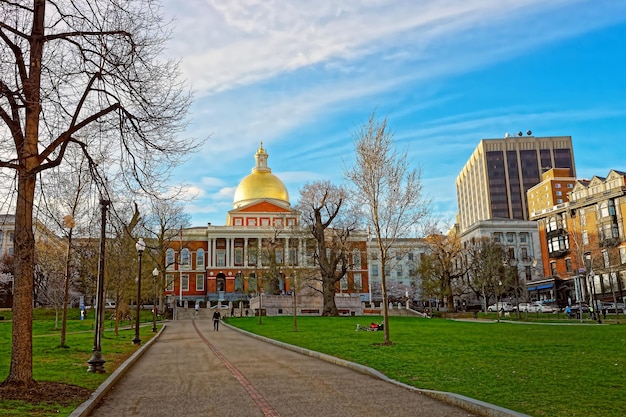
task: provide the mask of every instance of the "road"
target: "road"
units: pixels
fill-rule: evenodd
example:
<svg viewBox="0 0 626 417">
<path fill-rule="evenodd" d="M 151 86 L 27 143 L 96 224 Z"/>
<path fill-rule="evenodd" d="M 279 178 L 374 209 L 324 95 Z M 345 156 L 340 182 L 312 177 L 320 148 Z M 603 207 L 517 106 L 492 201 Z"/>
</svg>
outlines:
<svg viewBox="0 0 626 417">
<path fill-rule="evenodd" d="M 126 416 L 245 417 L 277 416 L 288 417 L 338 417 L 342 416 L 383 417 L 427 416 L 466 417 L 476 415 L 425 395 L 351 369 L 282 348 L 248 336 L 222 325 L 219 331 L 213 331 L 211 320 L 181 320 L 167 323 L 167 327 L 163 333 L 108 393 L 99 405 L 90 415 L 94 417 Z"/>
</svg>

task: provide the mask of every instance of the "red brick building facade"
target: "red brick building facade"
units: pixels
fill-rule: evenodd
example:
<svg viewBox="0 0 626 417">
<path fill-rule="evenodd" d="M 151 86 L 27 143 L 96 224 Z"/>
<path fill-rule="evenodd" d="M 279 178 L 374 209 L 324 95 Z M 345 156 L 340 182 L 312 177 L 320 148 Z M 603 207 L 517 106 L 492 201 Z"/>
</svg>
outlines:
<svg viewBox="0 0 626 417">
<path fill-rule="evenodd" d="M 615 300 L 622 303 L 626 294 L 626 173 L 612 169 L 606 177 L 595 176 L 590 180 L 577 180 L 568 194 L 568 201 L 531 213 L 531 218 L 538 222 L 544 271 L 544 276 L 549 277 L 546 281 L 546 286 L 553 282 L 559 305 L 565 305 L 581 298 L 584 302 L 600 301 L 611 302 Z M 529 205 L 532 197 L 529 189 Z"/>
<path fill-rule="evenodd" d="M 267 164 L 268 155 L 261 144 L 255 155 L 256 164 L 251 173 L 241 181 L 235 192 L 233 209 L 228 212 L 225 226 L 190 227 L 182 230 L 179 239 L 172 241 L 166 253 L 166 296 L 170 302 L 230 302 L 245 301 L 259 293 L 278 295 L 289 294 L 294 284 L 294 277 L 316 272 L 316 243 L 308 232 L 299 226 L 300 213 L 291 207 L 286 186 L 271 171 Z M 341 294 L 368 294 L 367 233 L 356 233 L 351 263 L 352 267 L 337 289 Z"/>
</svg>

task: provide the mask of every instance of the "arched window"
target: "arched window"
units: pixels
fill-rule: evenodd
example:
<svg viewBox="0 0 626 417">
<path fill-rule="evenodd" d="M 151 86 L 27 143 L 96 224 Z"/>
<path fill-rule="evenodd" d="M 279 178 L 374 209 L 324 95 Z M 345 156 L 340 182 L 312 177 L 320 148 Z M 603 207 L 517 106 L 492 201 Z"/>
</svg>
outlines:
<svg viewBox="0 0 626 417">
<path fill-rule="evenodd" d="M 607 202 L 603 202 L 600 206 L 601 217 L 608 217 L 609 215 L 608 203 Z"/>
<path fill-rule="evenodd" d="M 557 224 L 556 217 L 553 216 L 548 219 L 547 228 L 547 230 L 548 232 L 552 231 L 557 230 Z"/>
<path fill-rule="evenodd" d="M 180 264 L 183 266 L 189 266 L 190 264 L 190 253 L 188 249 L 187 248 L 183 248 L 185 249 L 182 249 L 181 254 Z"/>
<path fill-rule="evenodd" d="M 167 266 L 173 265 L 174 263 L 174 250 L 170 248 L 166 250 L 166 262 Z"/>
<path fill-rule="evenodd" d="M 196 252 L 196 269 L 203 269 L 204 267 L 205 261 L 204 250 L 202 249 L 198 249 Z"/>
<path fill-rule="evenodd" d="M 353 261 L 354 269 L 361 269 L 361 255 L 359 250 L 358 249 L 354 249 L 353 252 Z"/>
</svg>

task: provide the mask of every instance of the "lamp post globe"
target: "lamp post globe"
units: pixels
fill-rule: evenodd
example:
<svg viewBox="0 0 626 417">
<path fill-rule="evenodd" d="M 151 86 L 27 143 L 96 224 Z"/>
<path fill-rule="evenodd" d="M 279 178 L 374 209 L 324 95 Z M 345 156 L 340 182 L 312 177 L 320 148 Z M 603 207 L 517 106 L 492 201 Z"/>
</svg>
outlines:
<svg viewBox="0 0 626 417">
<path fill-rule="evenodd" d="M 153 323 L 152 332 L 156 332 L 157 330 L 156 326 L 157 306 L 158 297 L 157 288 L 157 280 L 159 273 L 159 271 L 157 267 L 155 267 L 152 272 L 153 277 L 154 291 L 153 315 Z"/>
<path fill-rule="evenodd" d="M 146 246 L 142 238 L 139 238 L 135 246 L 138 254 L 138 261 L 139 265 L 138 267 L 137 290 L 137 297 L 135 331 L 135 336 L 132 342 L 137 345 L 141 344 L 141 340 L 139 336 L 140 310 L 141 304 L 140 305 L 141 293 L 141 282 L 142 260 L 142 256 L 144 249 L 145 251 Z"/>
</svg>

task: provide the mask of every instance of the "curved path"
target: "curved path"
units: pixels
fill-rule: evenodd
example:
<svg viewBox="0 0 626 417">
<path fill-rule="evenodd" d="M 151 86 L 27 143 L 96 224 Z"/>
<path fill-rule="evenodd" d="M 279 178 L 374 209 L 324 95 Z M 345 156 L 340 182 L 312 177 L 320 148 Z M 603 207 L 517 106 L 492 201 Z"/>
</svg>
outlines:
<svg viewBox="0 0 626 417">
<path fill-rule="evenodd" d="M 245 417 L 268 416 L 296 417 L 345 416 L 378 417 L 430 416 L 465 417 L 476 415 L 425 395 L 359 372 L 267 343 L 224 326 L 215 332 L 209 320 L 182 320 L 167 323 L 165 331 L 159 337 L 118 381 L 90 415 L 94 417 L 125 416 Z"/>
</svg>

